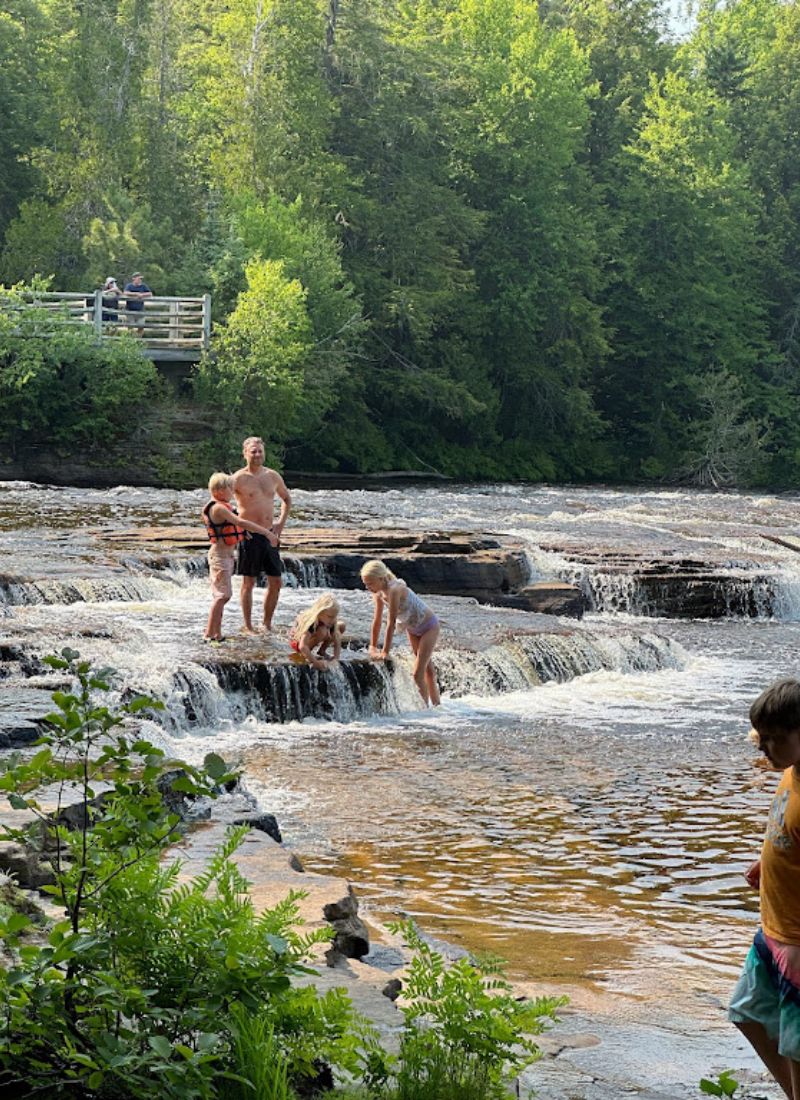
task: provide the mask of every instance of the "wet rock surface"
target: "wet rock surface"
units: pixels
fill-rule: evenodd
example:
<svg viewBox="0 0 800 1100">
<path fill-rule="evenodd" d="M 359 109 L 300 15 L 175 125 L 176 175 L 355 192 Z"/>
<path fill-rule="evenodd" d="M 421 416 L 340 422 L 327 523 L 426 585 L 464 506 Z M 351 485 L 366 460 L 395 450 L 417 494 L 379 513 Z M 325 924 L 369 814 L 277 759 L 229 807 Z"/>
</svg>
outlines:
<svg viewBox="0 0 800 1100">
<path fill-rule="evenodd" d="M 287 571 L 343 590 L 361 589 L 360 569 L 367 560 L 379 558 L 419 593 L 469 597 L 479 602 L 580 618 L 585 608 L 585 599 L 577 588 L 562 582 L 528 585 L 529 567 L 521 545 L 510 540 L 464 533 L 417 533 L 388 529 L 353 531 L 338 529 L 289 527 L 283 535 L 282 552 Z M 190 528 L 145 528 L 97 536 L 103 541 L 130 549 L 162 544 L 180 552 L 203 551 L 208 547 L 204 532 Z M 171 558 L 162 552 L 147 561 L 153 568 L 166 567 Z"/>
<path fill-rule="evenodd" d="M 591 609 L 601 611 L 625 611 L 641 615 L 671 618 L 692 618 L 715 619 L 734 617 L 754 618 L 768 616 L 773 613 L 776 597 L 774 583 L 765 567 L 764 573 L 754 572 L 752 561 L 738 563 L 722 556 L 717 559 L 672 555 L 655 557 L 643 552 L 600 546 L 592 548 L 579 544 L 543 542 L 540 548 L 571 564 L 561 574 L 580 587 Z"/>
</svg>

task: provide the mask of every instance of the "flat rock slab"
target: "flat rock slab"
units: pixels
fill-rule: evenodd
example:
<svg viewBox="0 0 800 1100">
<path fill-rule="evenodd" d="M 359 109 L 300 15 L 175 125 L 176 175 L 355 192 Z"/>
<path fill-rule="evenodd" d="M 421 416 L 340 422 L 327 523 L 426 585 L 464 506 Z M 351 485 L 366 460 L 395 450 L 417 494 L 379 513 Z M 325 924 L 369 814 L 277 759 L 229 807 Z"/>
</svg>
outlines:
<svg viewBox="0 0 800 1100">
<path fill-rule="evenodd" d="M 540 543 L 540 548 L 559 557 L 569 565 L 562 573 L 579 582 L 582 588 L 590 593 L 590 602 L 595 609 L 623 611 L 669 618 L 689 618 L 760 617 L 773 611 L 775 592 L 767 561 L 763 561 L 763 571 L 759 571 L 761 560 L 757 554 L 747 561 L 738 562 L 721 552 L 716 555 L 694 558 L 681 554 L 654 555 L 648 551 L 550 541 Z M 623 578 L 625 585 L 608 587 L 608 578 Z"/>
<path fill-rule="evenodd" d="M 251 884 L 251 896 L 258 911 L 274 906 L 284 899 L 290 890 L 302 890 L 307 895 L 297 903 L 301 918 L 311 928 L 327 926 L 323 916 L 323 907 L 339 900 L 349 892 L 347 880 L 307 872 L 299 873 L 290 866 L 290 852 L 263 832 L 251 828 L 234 858 L 236 865 Z M 185 881 L 206 871 L 211 856 L 224 842 L 228 826 L 225 822 L 214 820 L 196 826 L 181 842 L 169 850 L 168 856 L 182 860 L 181 880 Z"/>
<path fill-rule="evenodd" d="M 289 566 L 294 558 L 304 569 L 323 569 L 327 584 L 344 590 L 361 588 L 360 570 L 367 560 L 379 558 L 419 593 L 470 597 L 482 603 L 513 607 L 542 613 L 582 617 L 586 601 L 579 588 L 562 582 L 528 584 L 529 566 L 521 543 L 468 533 L 409 532 L 390 529 L 360 530 L 291 527 L 287 528 L 282 540 L 282 551 Z M 181 552 L 204 550 L 208 545 L 204 530 L 192 528 L 148 528 L 112 533 L 99 532 L 96 537 L 107 543 L 132 549 L 157 545 Z M 163 567 L 169 563 L 169 556 L 149 560 L 153 567 Z"/>
</svg>

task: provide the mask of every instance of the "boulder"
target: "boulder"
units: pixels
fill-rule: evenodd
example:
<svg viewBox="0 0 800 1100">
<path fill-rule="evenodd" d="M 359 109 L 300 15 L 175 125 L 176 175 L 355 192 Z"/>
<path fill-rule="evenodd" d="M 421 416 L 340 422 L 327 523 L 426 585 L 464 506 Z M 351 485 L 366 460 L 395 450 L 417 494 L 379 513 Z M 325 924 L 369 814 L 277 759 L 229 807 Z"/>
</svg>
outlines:
<svg viewBox="0 0 800 1100">
<path fill-rule="evenodd" d="M 43 886 L 52 884 L 55 880 L 54 872 L 49 865 L 41 863 L 38 854 L 33 850 L 13 841 L 0 841 L 0 870 L 13 877 L 18 885 L 25 889 L 38 889 Z"/>
<path fill-rule="evenodd" d="M 324 918 L 335 928 L 335 935 L 330 948 L 326 954 L 329 967 L 336 965 L 337 957 L 360 959 L 369 953 L 369 933 L 365 924 L 358 916 L 358 901 L 351 887 L 348 894 L 337 902 L 326 904 L 323 908 Z"/>
<path fill-rule="evenodd" d="M 524 586 L 512 594 L 499 597 L 495 602 L 496 606 L 509 607 L 539 613 L 570 617 L 580 619 L 588 608 L 588 601 L 579 587 L 565 582 L 547 581 Z"/>
<path fill-rule="evenodd" d="M 232 825 L 247 825 L 254 829 L 264 832 L 279 844 L 282 844 L 282 837 L 277 820 L 274 815 L 267 813 L 262 813 L 258 814 L 250 814 L 234 817 Z"/>
</svg>

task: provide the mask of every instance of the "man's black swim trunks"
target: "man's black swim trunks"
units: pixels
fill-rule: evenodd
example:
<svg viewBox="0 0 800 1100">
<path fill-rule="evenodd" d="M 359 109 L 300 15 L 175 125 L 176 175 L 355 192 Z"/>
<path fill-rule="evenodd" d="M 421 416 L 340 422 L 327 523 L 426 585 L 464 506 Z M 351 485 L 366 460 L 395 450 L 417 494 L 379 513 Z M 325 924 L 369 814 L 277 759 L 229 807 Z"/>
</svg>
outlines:
<svg viewBox="0 0 800 1100">
<path fill-rule="evenodd" d="M 249 538 L 239 544 L 236 574 L 240 576 L 247 576 L 256 577 L 263 573 L 272 577 L 280 577 L 282 572 L 281 558 L 278 549 L 270 544 L 266 537 L 257 533 L 251 533 Z"/>
</svg>

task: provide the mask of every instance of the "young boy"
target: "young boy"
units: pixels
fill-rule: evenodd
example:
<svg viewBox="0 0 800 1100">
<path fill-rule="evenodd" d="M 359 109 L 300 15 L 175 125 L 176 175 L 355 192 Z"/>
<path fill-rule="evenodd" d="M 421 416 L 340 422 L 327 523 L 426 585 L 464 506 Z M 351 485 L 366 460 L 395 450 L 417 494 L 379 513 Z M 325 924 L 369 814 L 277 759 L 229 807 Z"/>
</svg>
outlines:
<svg viewBox="0 0 800 1100">
<path fill-rule="evenodd" d="M 232 595 L 232 581 L 237 545 L 249 536 L 245 532 L 253 531 L 266 537 L 273 546 L 278 541 L 272 531 L 256 523 L 239 517 L 231 503 L 233 496 L 233 479 L 229 474 L 217 472 L 211 475 L 208 487 L 211 498 L 203 508 L 202 515 L 211 544 L 208 554 L 210 584 L 213 597 L 204 638 L 206 642 L 221 642 L 225 640 L 221 632 L 224 607 Z"/>
<path fill-rule="evenodd" d="M 758 746 L 773 766 L 784 770 L 770 809 L 760 861 L 747 872 L 748 883 L 760 890 L 761 929 L 757 932 L 729 1006 L 729 1018 L 742 1031 L 789 1100 L 800 1100 L 800 681 L 788 677 L 771 685 L 757 698 L 749 713 Z"/>
</svg>

